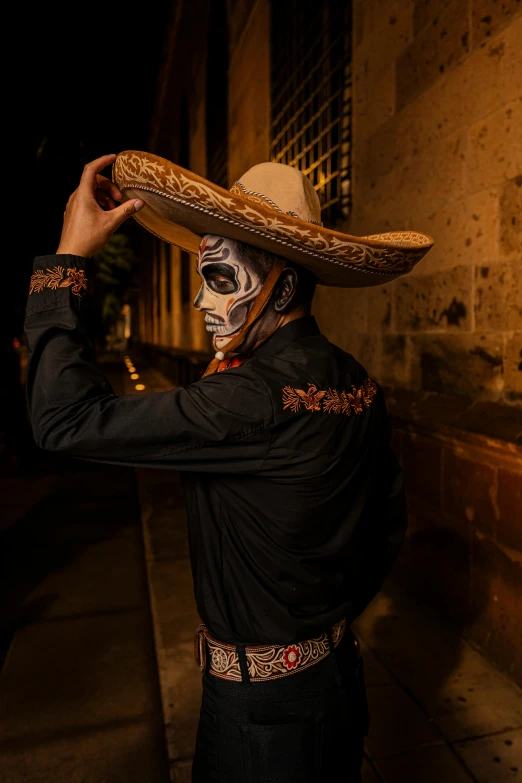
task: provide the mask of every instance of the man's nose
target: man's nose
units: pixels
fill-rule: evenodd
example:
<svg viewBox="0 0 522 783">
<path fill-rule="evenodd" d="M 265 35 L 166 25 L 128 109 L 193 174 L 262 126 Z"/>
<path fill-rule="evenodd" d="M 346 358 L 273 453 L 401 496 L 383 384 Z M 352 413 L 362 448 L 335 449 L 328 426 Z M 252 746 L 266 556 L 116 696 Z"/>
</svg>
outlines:
<svg viewBox="0 0 522 783">
<path fill-rule="evenodd" d="M 194 301 L 193 306 L 196 310 L 201 311 L 210 311 L 215 309 L 215 304 L 210 296 L 205 296 L 206 292 L 205 284 L 202 284 Z"/>
</svg>

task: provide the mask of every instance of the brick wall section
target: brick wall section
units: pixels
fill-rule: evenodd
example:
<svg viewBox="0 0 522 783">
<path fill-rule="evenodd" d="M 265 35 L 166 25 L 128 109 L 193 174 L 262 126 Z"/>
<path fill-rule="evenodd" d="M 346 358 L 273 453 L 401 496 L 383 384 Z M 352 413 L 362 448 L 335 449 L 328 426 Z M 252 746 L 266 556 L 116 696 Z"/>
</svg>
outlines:
<svg viewBox="0 0 522 783">
<path fill-rule="evenodd" d="M 485 0 L 354 1 L 353 215 L 344 228 L 356 234 L 412 227 L 433 235 L 436 245 L 411 275 L 376 290 L 335 293 L 343 324 L 330 304 L 331 290 L 319 290 L 316 313 L 324 330 L 357 356 L 379 380 L 411 389 L 461 393 L 518 404 L 522 401 L 522 51 L 522 15 L 521 2 Z"/>
</svg>

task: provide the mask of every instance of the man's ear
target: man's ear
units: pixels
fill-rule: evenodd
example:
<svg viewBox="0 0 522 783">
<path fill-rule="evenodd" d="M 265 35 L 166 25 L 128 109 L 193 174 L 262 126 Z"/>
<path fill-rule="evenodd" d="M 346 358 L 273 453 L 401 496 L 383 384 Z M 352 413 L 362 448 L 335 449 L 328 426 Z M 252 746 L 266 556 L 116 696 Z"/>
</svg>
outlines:
<svg viewBox="0 0 522 783">
<path fill-rule="evenodd" d="M 297 289 L 298 281 L 297 271 L 291 267 L 285 267 L 276 286 L 273 301 L 273 307 L 276 312 L 283 312 L 289 308 L 294 300 Z"/>
</svg>

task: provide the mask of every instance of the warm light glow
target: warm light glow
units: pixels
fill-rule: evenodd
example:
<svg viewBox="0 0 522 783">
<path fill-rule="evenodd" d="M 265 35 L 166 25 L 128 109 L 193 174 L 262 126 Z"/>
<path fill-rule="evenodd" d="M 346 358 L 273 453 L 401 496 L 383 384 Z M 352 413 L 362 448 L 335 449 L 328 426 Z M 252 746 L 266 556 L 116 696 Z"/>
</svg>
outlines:
<svg viewBox="0 0 522 783">
<path fill-rule="evenodd" d="M 130 377 L 132 380 L 136 380 L 139 379 L 139 374 L 135 373 L 132 373 Z"/>
<path fill-rule="evenodd" d="M 137 391 L 141 391 L 145 389 L 145 385 L 143 384 L 137 384 L 136 383 L 135 388 Z"/>
<path fill-rule="evenodd" d="M 136 369 L 133 365 L 129 365 L 128 367 L 128 371 L 131 373 L 133 373 L 137 370 Z"/>
<path fill-rule="evenodd" d="M 126 362 L 130 361 L 130 357 L 128 356 L 124 356 L 124 361 Z"/>
</svg>

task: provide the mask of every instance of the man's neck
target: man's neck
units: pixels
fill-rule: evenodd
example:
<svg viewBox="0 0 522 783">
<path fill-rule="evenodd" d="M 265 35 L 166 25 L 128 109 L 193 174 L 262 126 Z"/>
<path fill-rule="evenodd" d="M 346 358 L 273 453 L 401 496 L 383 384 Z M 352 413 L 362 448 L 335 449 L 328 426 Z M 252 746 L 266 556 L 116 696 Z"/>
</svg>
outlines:
<svg viewBox="0 0 522 783">
<path fill-rule="evenodd" d="M 290 313 L 278 314 L 275 320 L 270 325 L 270 330 L 262 331 L 259 338 L 249 350 L 249 353 L 257 348 L 276 332 L 280 328 L 289 323 L 300 318 L 311 315 L 311 306 L 300 305 L 294 309 Z"/>
</svg>

